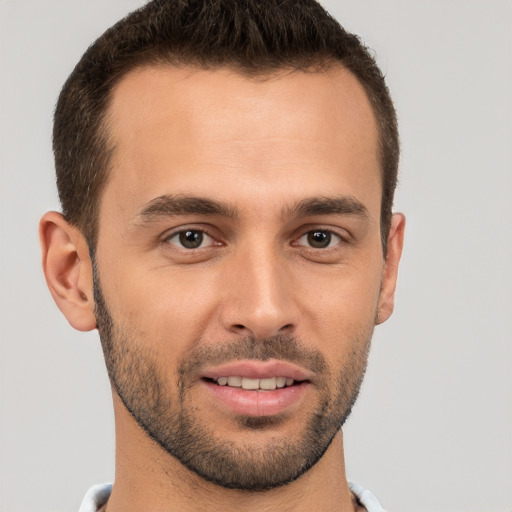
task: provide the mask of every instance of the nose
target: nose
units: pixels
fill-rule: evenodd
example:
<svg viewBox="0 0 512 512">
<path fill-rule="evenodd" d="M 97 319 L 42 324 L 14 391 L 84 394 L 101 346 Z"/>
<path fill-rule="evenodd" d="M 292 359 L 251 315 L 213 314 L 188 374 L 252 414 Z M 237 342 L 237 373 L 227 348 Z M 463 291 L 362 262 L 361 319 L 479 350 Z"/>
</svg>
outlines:
<svg viewBox="0 0 512 512">
<path fill-rule="evenodd" d="M 261 249 L 257 251 L 249 251 L 239 255 L 231 261 L 224 280 L 221 320 L 223 328 L 229 332 L 244 336 L 252 336 L 258 339 L 264 339 L 280 334 L 292 334 L 296 329 L 299 316 L 297 304 L 294 296 L 295 292 L 288 263 L 271 249 Z"/>
</svg>

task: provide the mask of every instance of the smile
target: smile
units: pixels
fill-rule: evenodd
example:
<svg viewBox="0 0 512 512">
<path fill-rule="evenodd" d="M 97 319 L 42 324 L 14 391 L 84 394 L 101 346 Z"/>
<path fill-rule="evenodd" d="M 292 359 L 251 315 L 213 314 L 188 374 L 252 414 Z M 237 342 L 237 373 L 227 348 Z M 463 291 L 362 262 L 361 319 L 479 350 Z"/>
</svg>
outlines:
<svg viewBox="0 0 512 512">
<path fill-rule="evenodd" d="M 291 386 L 295 383 L 294 379 L 285 377 L 258 378 L 254 378 L 235 376 L 230 376 L 228 377 L 219 377 L 215 382 L 220 386 L 227 386 L 237 388 L 241 388 L 245 390 L 252 390 L 271 391 L 277 388 L 282 388 Z"/>
<path fill-rule="evenodd" d="M 250 416 L 271 416 L 298 409 L 305 399 L 306 395 L 313 389 L 312 384 L 313 373 L 292 363 L 274 360 L 264 361 L 246 360 L 242 361 L 234 361 L 218 366 L 203 369 L 200 379 L 205 387 L 203 389 L 208 392 L 208 402 L 213 405 L 215 409 L 219 407 L 237 415 Z"/>
</svg>

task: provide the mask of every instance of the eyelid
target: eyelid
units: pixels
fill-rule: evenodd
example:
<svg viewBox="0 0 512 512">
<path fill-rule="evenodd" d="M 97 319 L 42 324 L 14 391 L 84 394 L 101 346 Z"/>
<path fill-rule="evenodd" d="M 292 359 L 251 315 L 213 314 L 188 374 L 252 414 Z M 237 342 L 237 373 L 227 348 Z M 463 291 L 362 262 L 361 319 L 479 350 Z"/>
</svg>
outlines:
<svg viewBox="0 0 512 512">
<path fill-rule="evenodd" d="M 341 244 L 348 244 L 352 242 L 352 236 L 345 230 L 340 228 L 336 228 L 331 226 L 313 225 L 303 226 L 298 234 L 294 240 L 293 245 L 299 245 L 308 249 L 325 251 Z M 298 241 L 302 238 L 315 231 L 330 233 L 334 237 L 338 238 L 338 243 L 333 246 L 329 246 L 325 248 L 317 248 L 309 246 L 305 244 L 299 244 Z"/>
<path fill-rule="evenodd" d="M 222 245 L 218 238 L 211 233 L 211 230 L 204 226 L 190 225 L 183 225 L 167 231 L 160 237 L 160 242 L 163 244 L 170 245 L 186 252 L 196 251 L 214 246 Z M 178 243 L 173 243 L 169 240 L 187 231 L 193 231 L 202 233 L 204 237 L 211 240 L 205 246 L 204 244 L 197 248 L 187 248 L 182 246 Z"/>
<path fill-rule="evenodd" d="M 337 233 L 331 232 L 326 231 L 328 230 L 313 230 L 313 232 L 323 232 L 331 234 L 331 239 L 328 245 L 324 247 L 315 247 L 306 242 L 301 244 L 301 240 L 307 238 L 312 231 L 308 231 L 298 238 L 297 245 L 304 247 L 308 249 L 322 251 L 328 250 L 340 245 L 343 241 L 341 237 Z"/>
</svg>

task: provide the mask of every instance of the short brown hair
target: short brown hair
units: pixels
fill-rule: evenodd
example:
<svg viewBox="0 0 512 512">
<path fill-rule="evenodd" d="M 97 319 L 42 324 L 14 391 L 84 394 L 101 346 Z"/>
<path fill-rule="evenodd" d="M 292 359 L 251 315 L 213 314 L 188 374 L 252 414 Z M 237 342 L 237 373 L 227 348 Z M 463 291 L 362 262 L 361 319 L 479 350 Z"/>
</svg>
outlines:
<svg viewBox="0 0 512 512">
<path fill-rule="evenodd" d="M 165 63 L 178 66 L 190 65 L 207 69 L 226 66 L 249 76 L 261 75 L 282 69 L 320 71 L 337 62 L 353 73 L 364 88 L 373 108 L 380 132 L 380 155 L 382 174 L 381 233 L 384 251 L 391 221 L 393 198 L 397 180 L 399 145 L 396 115 L 384 78 L 369 51 L 356 36 L 347 32 L 314 0 L 153 0 L 127 16 L 110 28 L 89 47 L 65 83 L 58 100 L 54 120 L 53 145 L 59 195 L 65 218 L 81 230 L 93 251 L 97 240 L 99 200 L 107 179 L 112 149 L 108 142 L 108 131 L 104 122 L 114 86 L 130 71 L 139 66 Z"/>
</svg>

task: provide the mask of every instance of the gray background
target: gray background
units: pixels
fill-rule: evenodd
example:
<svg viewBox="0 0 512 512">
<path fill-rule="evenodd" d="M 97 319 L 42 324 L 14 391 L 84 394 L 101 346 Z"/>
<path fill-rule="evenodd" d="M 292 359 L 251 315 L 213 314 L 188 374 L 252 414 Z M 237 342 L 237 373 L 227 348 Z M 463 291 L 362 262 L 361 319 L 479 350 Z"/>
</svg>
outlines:
<svg viewBox="0 0 512 512">
<path fill-rule="evenodd" d="M 345 429 L 348 477 L 370 488 L 390 512 L 511 512 L 512 508 L 512 148 L 512 2 L 504 0 L 385 0 L 324 1 L 345 27 L 361 35 L 375 52 L 386 75 L 399 113 L 403 146 L 401 177 L 396 206 L 408 216 L 407 237 L 394 317 L 376 330 L 368 374 L 358 403 Z M 113 423 L 109 388 L 96 333 L 73 332 L 54 305 L 41 274 L 36 222 L 44 211 L 58 208 L 50 147 L 51 115 L 60 87 L 87 45 L 122 14 L 141 4 L 141 0 L 0 0 L 0 338 L 0 511 L 7 512 L 76 511 L 88 485 L 113 479 Z"/>
</svg>

